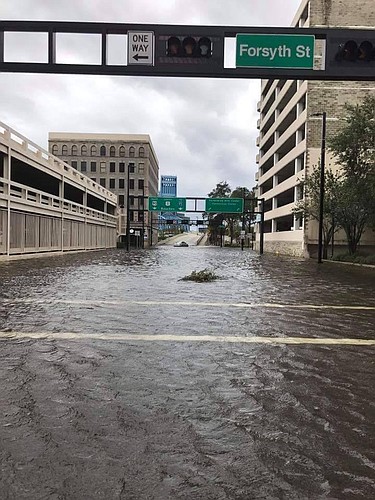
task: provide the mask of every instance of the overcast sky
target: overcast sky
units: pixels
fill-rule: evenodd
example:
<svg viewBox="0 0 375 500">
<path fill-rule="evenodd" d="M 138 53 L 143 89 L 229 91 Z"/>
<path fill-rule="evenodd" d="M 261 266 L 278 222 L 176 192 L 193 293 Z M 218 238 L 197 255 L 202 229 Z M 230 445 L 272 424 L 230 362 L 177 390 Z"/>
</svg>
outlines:
<svg viewBox="0 0 375 500">
<path fill-rule="evenodd" d="M 149 133 L 159 161 L 160 174 L 178 175 L 178 195 L 183 196 L 205 196 L 219 181 L 227 180 L 233 189 L 239 185 L 253 188 L 254 180 L 258 113 L 256 107 L 260 91 L 260 80 L 132 77 L 12 74 L 1 73 L 0 120 L 47 149 L 48 132 Z M 300 0 L 40 0 L 0 0 L 0 19 L 5 20 L 56 20 L 141 23 L 256 26 L 289 26 L 298 7 Z M 26 55 L 38 58 L 39 38 L 31 44 L 8 36 L 5 41 L 6 57 L 14 61 Z M 83 56 L 87 56 L 84 45 L 71 39 L 61 39 L 60 57 L 66 62 L 77 61 L 75 51 L 79 47 Z M 96 47 L 97 40 L 88 40 L 87 51 Z"/>
</svg>

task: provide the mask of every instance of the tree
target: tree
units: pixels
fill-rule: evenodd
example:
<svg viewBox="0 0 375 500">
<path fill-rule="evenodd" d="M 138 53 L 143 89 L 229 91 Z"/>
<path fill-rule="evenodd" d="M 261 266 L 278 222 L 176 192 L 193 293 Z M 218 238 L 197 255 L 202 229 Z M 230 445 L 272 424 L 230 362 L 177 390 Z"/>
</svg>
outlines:
<svg viewBox="0 0 375 500">
<path fill-rule="evenodd" d="M 227 230 L 231 240 L 230 243 L 232 245 L 234 239 L 239 236 L 240 227 L 240 223 L 242 220 L 242 214 L 209 214 L 209 224 L 210 242 L 215 243 L 222 233 L 222 228 L 224 220 L 227 224 Z M 208 195 L 209 197 L 216 198 L 225 198 L 229 197 L 234 198 L 245 198 L 245 203 L 248 198 L 248 200 L 253 199 L 255 195 L 253 191 L 249 192 L 248 188 L 239 186 L 232 191 L 229 185 L 226 181 L 222 181 L 216 185 L 216 186 Z"/>
<path fill-rule="evenodd" d="M 375 227 L 375 96 L 367 96 L 361 104 L 345 106 L 345 124 L 338 133 L 331 138 L 328 143 L 330 149 L 336 157 L 341 168 L 342 180 L 340 188 L 337 216 L 337 220 L 346 233 L 349 253 L 355 253 L 366 225 Z"/>
<path fill-rule="evenodd" d="M 340 228 L 338 214 L 339 194 L 341 185 L 340 174 L 335 174 L 330 170 L 325 171 L 325 189 L 323 209 L 323 258 L 327 258 L 328 248 L 334 233 Z M 300 183 L 300 189 L 303 189 L 304 194 L 303 198 L 298 201 L 292 211 L 295 215 L 309 219 L 319 221 L 320 211 L 320 166 L 318 165 L 308 177 L 304 181 Z"/>
<path fill-rule="evenodd" d="M 208 214 L 209 224 L 208 222 L 209 242 L 215 245 L 222 235 L 222 226 L 225 219 L 225 214 Z M 227 181 L 222 181 L 216 185 L 216 186 L 209 194 L 208 192 L 208 197 L 213 198 L 228 198 L 231 192 L 231 189 Z"/>
<path fill-rule="evenodd" d="M 208 197 L 213 198 L 224 198 L 229 197 L 230 193 L 231 193 L 231 189 L 227 181 L 221 181 L 221 182 L 217 184 L 215 188 L 209 193 L 208 192 Z"/>
</svg>

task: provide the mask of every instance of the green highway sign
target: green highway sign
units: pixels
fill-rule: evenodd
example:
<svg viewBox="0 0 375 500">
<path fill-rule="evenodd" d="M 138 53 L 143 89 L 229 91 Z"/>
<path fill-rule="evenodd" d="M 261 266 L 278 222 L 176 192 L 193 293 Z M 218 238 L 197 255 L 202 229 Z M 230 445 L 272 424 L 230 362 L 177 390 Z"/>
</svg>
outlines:
<svg viewBox="0 0 375 500">
<path fill-rule="evenodd" d="M 236 67 L 259 68 L 294 68 L 313 69 L 314 63 L 314 51 L 315 37 L 311 35 L 255 34 L 236 34 Z"/>
<path fill-rule="evenodd" d="M 149 211 L 173 212 L 182 211 L 186 211 L 186 198 L 181 198 L 173 197 L 169 198 L 163 197 L 149 197 Z"/>
<path fill-rule="evenodd" d="M 210 213 L 242 213 L 244 206 L 244 202 L 242 198 L 207 198 L 205 201 L 205 212 Z"/>
</svg>

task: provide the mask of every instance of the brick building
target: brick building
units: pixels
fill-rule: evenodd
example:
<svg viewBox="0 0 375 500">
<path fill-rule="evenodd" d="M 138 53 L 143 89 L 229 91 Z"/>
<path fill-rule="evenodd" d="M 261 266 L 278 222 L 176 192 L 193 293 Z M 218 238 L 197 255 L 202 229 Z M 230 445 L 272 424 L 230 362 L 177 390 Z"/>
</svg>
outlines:
<svg viewBox="0 0 375 500">
<path fill-rule="evenodd" d="M 123 242 L 126 232 L 127 210 L 129 209 L 130 231 L 133 245 L 142 246 L 142 236 L 147 244 L 151 239 L 151 216 L 147 209 L 147 200 L 149 196 L 158 196 L 159 167 L 157 158 L 149 135 L 141 134 L 110 134 L 68 133 L 50 132 L 49 137 L 49 151 L 102 186 L 116 194 L 118 198 L 118 212 L 119 216 L 118 231 L 119 240 Z M 157 236 L 157 216 L 153 215 L 153 240 L 155 243 Z M 128 186 L 127 182 L 129 174 L 129 207 L 127 205 Z"/>
<path fill-rule="evenodd" d="M 257 156 L 258 170 L 256 175 L 258 196 L 265 200 L 265 252 L 275 252 L 306 257 L 316 252 L 318 236 L 318 224 L 314 221 L 304 221 L 295 217 L 290 211 L 303 194 L 298 184 L 318 165 L 320 157 L 322 118 L 312 115 L 326 111 L 327 115 L 327 137 L 336 132 L 341 123 L 345 103 L 358 103 L 369 93 L 375 94 L 375 82 L 344 82 L 288 80 L 262 80 L 261 97 L 257 107 L 261 117 L 258 121 L 259 135 L 256 142 L 260 152 Z M 373 27 L 375 23 L 375 12 L 373 0 L 354 0 L 349 3 L 339 0 L 303 0 L 294 18 L 292 26 L 299 27 L 321 26 L 332 27 Z M 373 233 L 369 231 L 362 237 L 362 244 L 375 244 Z M 315 65 L 322 65 L 321 46 L 316 46 Z M 335 238 L 336 246 L 345 245 L 345 238 L 342 232 Z M 337 168 L 328 151 L 325 166 Z"/>
</svg>

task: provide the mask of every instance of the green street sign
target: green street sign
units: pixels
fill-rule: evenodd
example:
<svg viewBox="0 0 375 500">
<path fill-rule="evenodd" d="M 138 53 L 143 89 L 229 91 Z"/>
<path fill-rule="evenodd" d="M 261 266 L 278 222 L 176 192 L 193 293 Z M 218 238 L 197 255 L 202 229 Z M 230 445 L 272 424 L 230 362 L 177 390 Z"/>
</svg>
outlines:
<svg viewBox="0 0 375 500">
<path fill-rule="evenodd" d="M 174 198 L 158 197 L 149 197 L 149 211 L 173 212 L 182 211 L 186 211 L 186 198 L 180 198 L 172 197 Z"/>
<path fill-rule="evenodd" d="M 313 69 L 314 63 L 314 51 L 315 37 L 312 35 L 286 35 L 272 34 L 268 35 L 262 34 L 237 34 L 236 39 L 236 67 L 271 68 L 296 68 Z"/>
<path fill-rule="evenodd" d="M 242 213 L 243 211 L 244 203 L 242 198 L 207 198 L 205 201 L 205 212 L 210 213 Z"/>
</svg>

